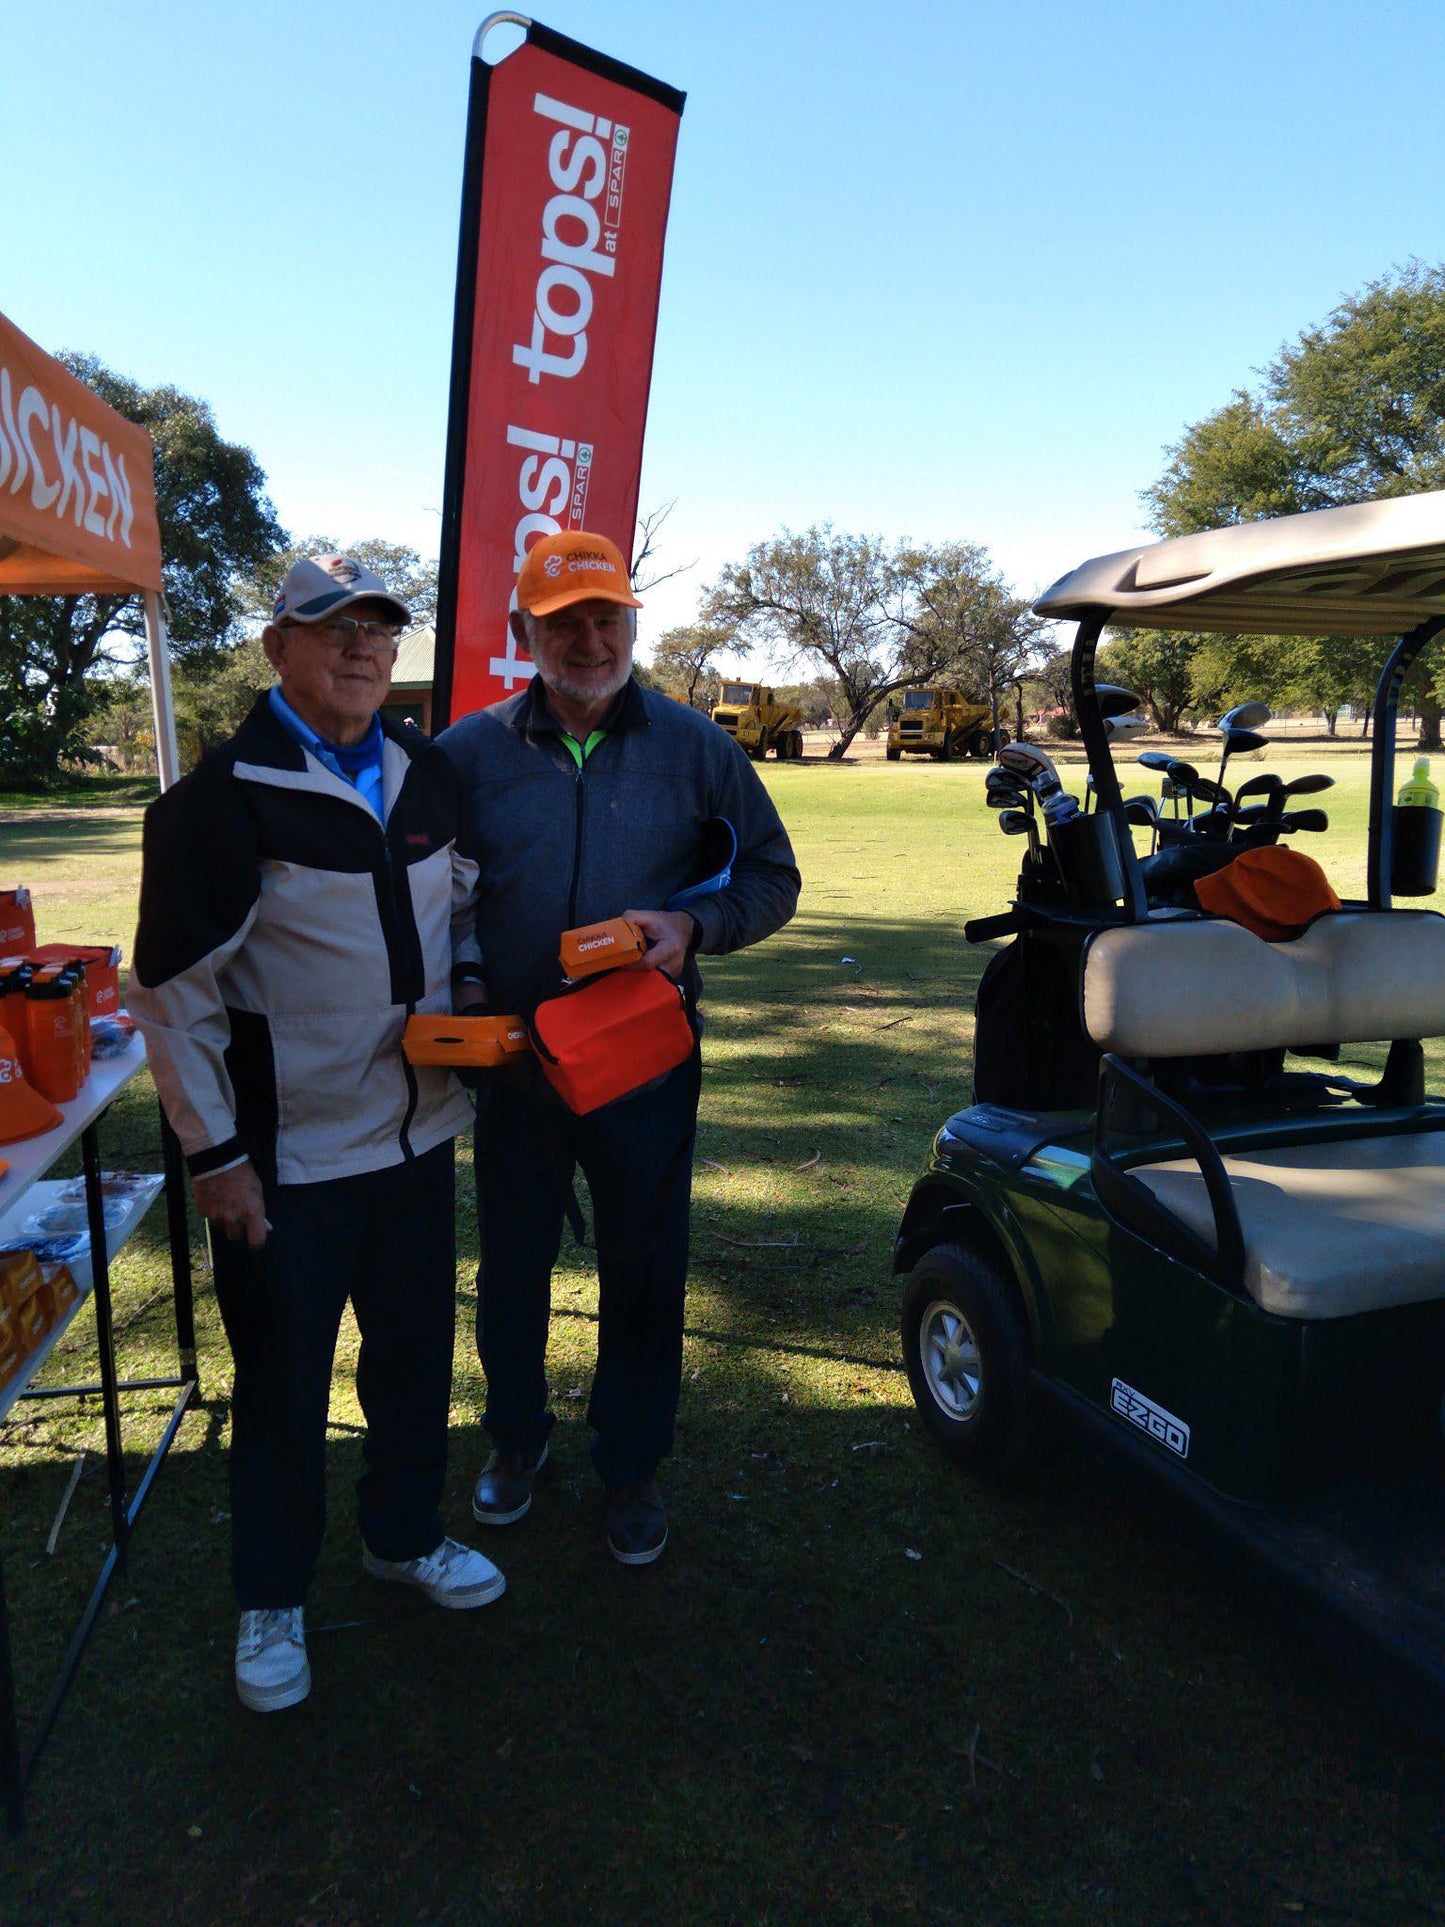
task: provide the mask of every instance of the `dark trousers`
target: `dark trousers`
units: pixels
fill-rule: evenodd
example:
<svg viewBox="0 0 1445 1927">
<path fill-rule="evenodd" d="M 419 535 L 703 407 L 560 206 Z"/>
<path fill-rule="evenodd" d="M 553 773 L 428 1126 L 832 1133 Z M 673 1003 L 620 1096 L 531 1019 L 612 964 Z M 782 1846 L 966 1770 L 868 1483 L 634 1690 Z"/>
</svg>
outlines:
<svg viewBox="0 0 1445 1927">
<path fill-rule="evenodd" d="M 486 1427 L 499 1450 L 539 1447 L 552 1427 L 545 1370 L 552 1271 L 559 1253 L 566 1191 L 576 1165 L 585 1173 L 592 1197 L 599 1286 L 598 1352 L 587 1419 L 595 1431 L 592 1458 L 603 1483 L 613 1486 L 650 1478 L 672 1446 L 680 1386 L 691 1179 L 701 1067 L 697 1052 L 656 1086 L 581 1118 L 527 1088 L 496 1081 L 478 1109 L 476 1169 L 482 1260 L 479 1276 L 478 1343 L 487 1382 Z"/>
<path fill-rule="evenodd" d="M 440 1508 L 446 1465 L 455 1315 L 454 1155 L 450 1141 L 408 1164 L 334 1181 L 275 1187 L 266 1194 L 272 1233 L 259 1251 L 217 1236 L 213 1241 L 217 1298 L 234 1361 L 230 1477 L 233 1577 L 241 1609 L 292 1606 L 303 1602 L 319 1555 L 325 1520 L 326 1430 L 334 1353 L 342 1312 L 350 1297 L 362 1339 L 355 1382 L 366 1420 L 365 1471 L 357 1486 L 359 1524 L 365 1543 L 381 1558 L 404 1560 L 435 1550 L 444 1536 Z"/>
</svg>

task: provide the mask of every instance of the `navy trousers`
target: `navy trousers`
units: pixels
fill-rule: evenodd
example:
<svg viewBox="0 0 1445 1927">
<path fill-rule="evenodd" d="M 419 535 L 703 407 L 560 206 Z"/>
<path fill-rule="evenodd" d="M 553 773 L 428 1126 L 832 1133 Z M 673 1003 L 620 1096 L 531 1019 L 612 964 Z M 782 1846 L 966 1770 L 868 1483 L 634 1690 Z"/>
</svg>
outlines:
<svg viewBox="0 0 1445 1927">
<path fill-rule="evenodd" d="M 499 1450 L 525 1450 L 542 1445 L 553 1426 L 545 1368 L 552 1272 L 560 1247 L 566 1191 L 579 1164 L 591 1191 L 599 1284 L 598 1350 L 587 1419 L 596 1433 L 591 1456 L 605 1485 L 614 1486 L 650 1478 L 672 1447 L 680 1388 L 692 1168 L 701 1062 L 696 1052 L 655 1087 L 578 1118 L 546 1094 L 498 1079 L 479 1104 L 475 1161 L 482 1258 L 478 1281 L 478 1344 L 487 1382 L 486 1427 Z"/>
<path fill-rule="evenodd" d="M 359 1524 L 366 1544 L 381 1558 L 404 1560 L 431 1552 L 444 1537 L 440 1508 L 445 1478 L 455 1318 L 454 1154 L 450 1141 L 409 1163 L 337 1181 L 270 1188 L 265 1204 L 273 1229 L 260 1250 L 216 1236 L 213 1249 L 218 1304 L 234 1360 L 230 1478 L 233 1579 L 242 1610 L 302 1604 L 319 1556 L 325 1521 L 326 1426 L 336 1338 L 345 1304 L 351 1299 L 361 1336 L 356 1388 L 366 1418 L 365 1471 L 357 1486 Z"/>
</svg>

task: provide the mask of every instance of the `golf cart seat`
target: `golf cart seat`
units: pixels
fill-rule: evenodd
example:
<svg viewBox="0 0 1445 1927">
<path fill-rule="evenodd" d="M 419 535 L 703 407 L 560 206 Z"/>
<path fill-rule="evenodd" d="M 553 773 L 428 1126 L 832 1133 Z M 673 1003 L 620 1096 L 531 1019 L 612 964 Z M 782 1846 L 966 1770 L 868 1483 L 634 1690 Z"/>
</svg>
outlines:
<svg viewBox="0 0 1445 1927">
<path fill-rule="evenodd" d="M 1356 1138 L 1221 1155 L 1244 1236 L 1244 1286 L 1263 1309 L 1284 1316 L 1319 1320 L 1445 1297 L 1445 1130 Z M 1191 1159 L 1132 1166 L 1130 1172 L 1172 1214 L 1208 1244 L 1215 1243 L 1215 1214 L 1200 1170 Z"/>
<path fill-rule="evenodd" d="M 1445 1029 L 1445 918 L 1433 911 L 1344 911 L 1321 914 L 1293 942 L 1268 942 L 1226 918 L 1173 919 L 1099 929 L 1088 942 L 1084 959 L 1083 1007 L 1085 1028 L 1098 1047 L 1127 1058 L 1170 1058 L 1197 1054 L 1440 1035 Z"/>
<path fill-rule="evenodd" d="M 1445 1032 L 1445 918 L 1428 911 L 1344 911 L 1320 916 L 1292 943 L 1268 943 L 1228 920 L 1203 918 L 1101 929 L 1085 949 L 1083 1003 L 1085 1028 L 1103 1052 L 1152 1064 L 1197 1052 L 1315 1046 L 1346 1041 L 1417 1039 Z M 1445 1130 L 1403 1128 L 1378 1133 L 1365 1129 L 1219 1155 L 1238 1223 L 1244 1287 L 1264 1309 L 1290 1318 L 1330 1318 L 1445 1297 Z M 1222 1247 L 1216 1204 L 1197 1156 L 1145 1162 L 1128 1159 L 1127 1174 L 1207 1247 Z"/>
</svg>

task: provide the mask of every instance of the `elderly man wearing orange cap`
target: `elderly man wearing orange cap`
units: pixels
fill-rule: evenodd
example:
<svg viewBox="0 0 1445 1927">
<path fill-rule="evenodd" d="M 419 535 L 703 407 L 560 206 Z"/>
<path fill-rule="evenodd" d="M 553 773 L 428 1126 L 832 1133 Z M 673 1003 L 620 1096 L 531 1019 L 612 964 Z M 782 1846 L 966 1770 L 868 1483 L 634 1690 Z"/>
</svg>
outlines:
<svg viewBox="0 0 1445 1927">
<path fill-rule="evenodd" d="M 328 1402 L 338 1328 L 349 1297 L 362 1335 L 355 1380 L 367 1427 L 357 1499 L 367 1573 L 414 1587 L 442 1608 L 474 1609 L 500 1596 L 506 1582 L 485 1556 L 445 1536 L 442 1523 L 455 1317 L 453 1138 L 471 1122 L 471 1105 L 448 1072 L 410 1066 L 401 1047 L 408 1014 L 448 1010 L 453 961 L 469 954 L 474 867 L 456 852 L 460 799 L 449 763 L 419 731 L 398 730 L 379 716 L 407 611 L 378 577 L 349 557 L 302 558 L 285 576 L 263 643 L 280 683 L 260 697 L 238 732 L 147 810 L 139 930 L 129 994 L 163 1103 L 187 1157 L 199 1210 L 211 1223 L 216 1295 L 234 1360 L 230 1470 L 233 1576 L 240 1610 L 234 1677 L 242 1703 L 263 1713 L 294 1705 L 310 1693 L 303 1606 L 323 1540 Z"/>
<path fill-rule="evenodd" d="M 455 724 L 438 739 L 463 781 L 462 849 L 479 864 L 476 929 L 479 963 L 460 965 L 455 999 L 528 1014 L 559 989 L 558 939 L 563 930 L 621 915 L 646 935 L 646 964 L 679 981 L 694 1017 L 700 983 L 695 954 L 726 954 L 771 935 L 793 915 L 800 883 L 789 841 L 768 794 L 739 745 L 698 712 L 642 687 L 631 674 L 637 607 L 622 554 L 605 536 L 569 530 L 536 541 L 519 575 L 512 629 L 537 669 L 525 692 Z M 662 1553 L 668 1522 L 654 1475 L 672 1446 L 680 1386 L 691 1173 L 701 1072 L 698 1050 L 657 1083 L 581 1117 L 564 1108 L 531 1064 L 496 1076 L 479 1101 L 475 1164 L 482 1243 L 477 1334 L 488 1387 L 485 1424 L 494 1449 L 473 1490 L 473 1516 L 489 1526 L 510 1526 L 528 1514 L 553 1425 L 545 1369 L 552 1278 L 574 1169 L 585 1172 L 593 1206 L 600 1295 L 597 1363 L 588 1411 L 594 1464 L 607 1494 L 607 1543 L 623 1564 L 647 1565 Z M 699 856 L 721 825 L 732 853 L 726 868 L 699 885 Z"/>
</svg>

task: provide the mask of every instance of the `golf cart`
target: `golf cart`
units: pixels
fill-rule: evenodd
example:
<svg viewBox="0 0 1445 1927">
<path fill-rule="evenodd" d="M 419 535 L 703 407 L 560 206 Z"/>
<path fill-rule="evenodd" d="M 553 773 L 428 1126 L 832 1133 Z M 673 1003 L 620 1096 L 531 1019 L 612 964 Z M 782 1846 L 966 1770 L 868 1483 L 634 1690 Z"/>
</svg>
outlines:
<svg viewBox="0 0 1445 1927">
<path fill-rule="evenodd" d="M 1445 622 L 1445 491 L 1225 528 L 1093 560 L 1053 585 L 1035 606 L 1040 615 L 1075 621 L 1072 691 L 1095 793 L 1092 812 L 1077 809 L 1040 751 L 1001 750 L 989 800 L 1030 835 L 1013 910 L 966 926 L 970 942 L 1009 936 L 979 986 L 974 1104 L 945 1122 L 896 1234 L 903 1346 L 913 1396 L 929 1433 L 953 1460 L 984 1471 L 1017 1461 L 1043 1408 L 1087 1428 L 1283 1585 L 1291 1601 L 1445 1733 L 1445 1452 L 1439 1427 L 1445 1380 L 1445 1099 L 1426 1096 L 1421 1039 L 1445 1034 L 1445 916 L 1391 901 L 1433 890 L 1412 815 L 1392 802 L 1397 699 L 1406 670 Z M 1366 898 L 1314 917 L 1294 940 L 1270 942 L 1180 896 L 1153 901 L 1111 755 L 1108 716 L 1129 694 L 1095 683 L 1095 652 L 1104 626 L 1397 637 L 1375 695 Z M 1330 1060 L 1355 1041 L 1389 1045 L 1379 1077 L 1344 1077 Z"/>
</svg>

